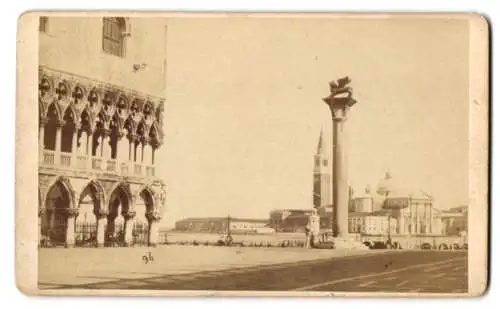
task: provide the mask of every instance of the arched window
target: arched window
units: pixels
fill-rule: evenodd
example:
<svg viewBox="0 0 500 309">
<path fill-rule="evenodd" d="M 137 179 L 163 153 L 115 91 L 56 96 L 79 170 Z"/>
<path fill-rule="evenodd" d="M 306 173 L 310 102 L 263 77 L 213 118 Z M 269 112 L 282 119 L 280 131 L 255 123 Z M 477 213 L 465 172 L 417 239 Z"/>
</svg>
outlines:
<svg viewBox="0 0 500 309">
<path fill-rule="evenodd" d="M 112 17 L 103 18 L 103 51 L 110 54 L 120 57 L 123 57 L 125 53 L 125 46 L 124 41 L 126 30 L 126 23 L 124 18 Z"/>
<path fill-rule="evenodd" d="M 47 32 L 48 21 L 48 17 L 45 17 L 43 16 L 39 18 L 39 31 L 42 32 Z"/>
</svg>

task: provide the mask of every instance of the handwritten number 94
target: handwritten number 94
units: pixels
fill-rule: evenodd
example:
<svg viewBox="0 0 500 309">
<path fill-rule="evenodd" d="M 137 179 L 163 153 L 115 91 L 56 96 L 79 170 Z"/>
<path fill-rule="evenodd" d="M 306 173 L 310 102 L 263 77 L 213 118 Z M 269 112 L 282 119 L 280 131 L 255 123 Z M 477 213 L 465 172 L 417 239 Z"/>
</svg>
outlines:
<svg viewBox="0 0 500 309">
<path fill-rule="evenodd" d="M 143 260 L 145 264 L 147 264 L 154 261 L 154 257 L 152 256 L 151 252 L 147 252 L 146 254 L 142 256 L 142 260 Z"/>
</svg>

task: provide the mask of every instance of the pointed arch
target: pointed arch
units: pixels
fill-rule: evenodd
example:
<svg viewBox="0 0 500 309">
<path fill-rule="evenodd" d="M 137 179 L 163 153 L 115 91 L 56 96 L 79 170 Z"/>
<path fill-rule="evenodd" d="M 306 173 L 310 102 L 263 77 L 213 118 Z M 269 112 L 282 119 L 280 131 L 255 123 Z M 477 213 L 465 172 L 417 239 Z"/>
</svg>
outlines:
<svg viewBox="0 0 500 309">
<path fill-rule="evenodd" d="M 133 198 L 133 197 L 129 187 L 130 186 L 125 183 L 121 182 L 116 184 L 115 184 L 110 191 L 110 192 L 108 200 L 111 204 L 111 200 L 116 197 L 119 197 L 121 202 L 126 202 L 129 207 Z"/>
<path fill-rule="evenodd" d="M 140 189 L 138 194 L 140 198 L 144 201 L 146 207 L 146 211 L 151 212 L 149 211 L 153 211 L 156 207 L 156 205 L 154 196 L 155 196 L 154 192 L 150 186 L 151 185 L 145 185 Z"/>
<path fill-rule="evenodd" d="M 79 114 L 77 110 L 73 104 L 69 104 L 64 111 L 63 118 L 63 120 L 67 123 L 71 122 L 76 125 L 79 124 L 80 119 Z"/>
<path fill-rule="evenodd" d="M 91 110 L 87 107 L 81 112 L 79 121 L 80 123 L 80 129 L 88 134 L 92 133 L 95 127 L 95 119 L 94 115 Z"/>
<path fill-rule="evenodd" d="M 86 185 L 83 190 L 79 197 L 79 199 L 78 203 L 80 203 L 82 199 L 83 198 L 84 198 L 86 194 L 90 194 L 92 198 L 100 203 L 100 207 L 101 207 L 105 204 L 106 200 L 106 196 L 105 191 L 103 187 L 99 181 L 95 179 L 91 179 Z"/>
<path fill-rule="evenodd" d="M 69 205 L 67 205 L 67 208 L 74 208 L 75 205 L 73 204 L 74 198 L 74 189 L 70 182 L 69 178 L 62 176 L 55 178 L 54 180 L 48 187 L 44 200 L 47 201 L 47 198 L 53 188 L 57 186 L 66 194 L 69 200 Z"/>
<path fill-rule="evenodd" d="M 151 141 L 151 145 L 155 148 L 157 148 L 162 142 L 162 136 L 161 132 L 158 127 L 158 123 L 155 121 L 154 121 L 150 128 L 149 133 L 150 134 L 148 134 Z"/>
<path fill-rule="evenodd" d="M 55 101 L 50 104 L 49 105 L 47 109 L 47 117 L 49 121 L 60 122 L 62 122 L 64 113 L 60 105 L 58 104 Z"/>
<path fill-rule="evenodd" d="M 125 121 L 124 123 L 124 127 L 127 131 L 128 135 L 132 135 L 136 133 L 136 124 L 130 115 Z"/>
<path fill-rule="evenodd" d="M 137 135 L 142 138 L 143 137 L 147 137 L 147 134 L 149 134 L 148 129 L 148 127 L 145 121 L 143 120 L 141 121 L 140 121 L 137 127 L 136 132 Z"/>
</svg>

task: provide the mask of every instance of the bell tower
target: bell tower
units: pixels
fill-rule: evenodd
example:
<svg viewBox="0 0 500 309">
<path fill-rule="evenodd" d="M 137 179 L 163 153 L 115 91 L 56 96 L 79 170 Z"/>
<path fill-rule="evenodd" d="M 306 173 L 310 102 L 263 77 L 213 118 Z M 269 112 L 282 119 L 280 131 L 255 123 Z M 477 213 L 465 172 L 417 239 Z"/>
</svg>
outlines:
<svg viewBox="0 0 500 309">
<path fill-rule="evenodd" d="M 313 185 L 313 204 L 315 208 L 330 206 L 332 204 L 331 197 L 331 162 L 328 156 L 326 151 L 327 149 L 324 144 L 324 140 L 323 131 L 321 130 L 318 143 L 317 149 L 314 158 Z"/>
</svg>

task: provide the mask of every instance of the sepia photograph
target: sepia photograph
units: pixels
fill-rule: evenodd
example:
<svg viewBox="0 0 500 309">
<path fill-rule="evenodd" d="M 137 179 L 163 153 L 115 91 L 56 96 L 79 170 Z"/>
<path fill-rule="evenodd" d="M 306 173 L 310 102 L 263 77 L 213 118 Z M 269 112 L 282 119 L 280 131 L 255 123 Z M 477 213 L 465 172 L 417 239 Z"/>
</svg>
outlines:
<svg viewBox="0 0 500 309">
<path fill-rule="evenodd" d="M 29 12 L 19 19 L 18 64 L 18 119 L 16 205 L 17 260 L 19 288 L 37 295 L 87 295 L 92 293 L 134 295 L 263 295 L 476 296 L 484 293 L 487 284 L 488 186 L 488 24 L 476 14 L 250 14 Z"/>
</svg>

